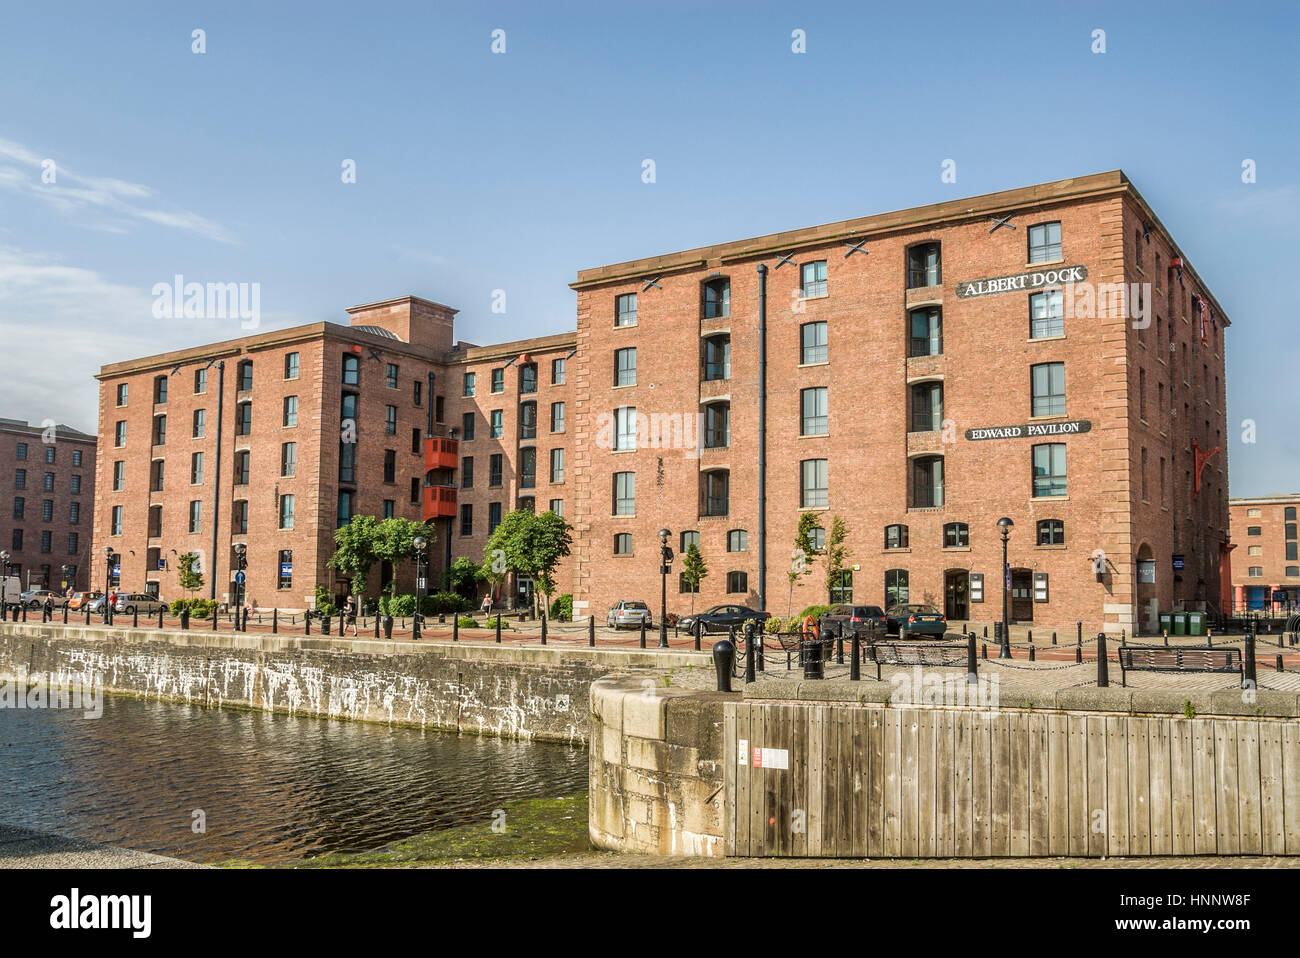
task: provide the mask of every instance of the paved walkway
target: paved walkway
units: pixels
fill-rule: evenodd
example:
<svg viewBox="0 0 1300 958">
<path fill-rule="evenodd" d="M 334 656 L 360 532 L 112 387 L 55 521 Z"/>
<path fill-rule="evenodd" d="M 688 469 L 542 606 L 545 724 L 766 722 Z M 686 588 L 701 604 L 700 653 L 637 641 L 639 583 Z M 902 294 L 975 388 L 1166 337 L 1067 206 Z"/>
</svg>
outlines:
<svg viewBox="0 0 1300 958">
<path fill-rule="evenodd" d="M 0 869 L 94 868 L 98 869 L 185 868 L 203 868 L 207 866 L 172 858 L 125 849 L 33 830 L 0 824 Z"/>
</svg>

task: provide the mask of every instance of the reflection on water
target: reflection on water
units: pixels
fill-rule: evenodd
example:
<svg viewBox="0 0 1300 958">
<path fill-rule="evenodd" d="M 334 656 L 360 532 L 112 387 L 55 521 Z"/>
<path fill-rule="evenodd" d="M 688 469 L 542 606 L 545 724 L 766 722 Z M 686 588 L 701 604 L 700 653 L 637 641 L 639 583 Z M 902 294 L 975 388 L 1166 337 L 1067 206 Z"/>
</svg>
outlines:
<svg viewBox="0 0 1300 958">
<path fill-rule="evenodd" d="M 504 801 L 515 798 L 552 797 L 586 790 L 588 758 L 585 749 L 368 724 L 106 697 L 103 717 L 91 721 L 72 711 L 0 709 L 0 822 L 207 863 L 241 857 L 271 864 L 330 851 L 365 851 L 416 833 L 484 819 Z M 195 834 L 191 825 L 200 809 L 206 820 L 206 834 Z"/>
</svg>

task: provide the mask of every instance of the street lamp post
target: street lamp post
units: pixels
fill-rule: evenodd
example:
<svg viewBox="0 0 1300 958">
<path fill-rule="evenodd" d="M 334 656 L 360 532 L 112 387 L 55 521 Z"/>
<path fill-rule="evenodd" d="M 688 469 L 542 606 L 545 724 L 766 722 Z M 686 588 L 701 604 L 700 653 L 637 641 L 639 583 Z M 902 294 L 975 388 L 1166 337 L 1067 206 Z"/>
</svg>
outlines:
<svg viewBox="0 0 1300 958">
<path fill-rule="evenodd" d="M 426 555 L 425 551 L 429 541 L 425 536 L 417 535 L 413 540 L 413 545 L 416 551 L 417 577 L 416 600 L 413 622 L 413 638 L 420 638 L 420 624 L 422 620 L 422 595 L 425 582 Z"/>
<path fill-rule="evenodd" d="M 673 552 L 668 543 L 671 533 L 669 529 L 663 528 L 658 531 L 661 542 L 661 596 L 659 648 L 668 648 L 666 614 L 666 583 Z"/>
<path fill-rule="evenodd" d="M 236 558 L 236 600 L 234 614 L 235 631 L 246 631 L 246 614 L 241 611 L 244 605 L 245 585 L 241 580 L 246 579 L 245 570 L 247 566 L 246 543 L 236 543 L 234 547 Z"/>
<path fill-rule="evenodd" d="M 111 546 L 105 546 L 104 551 L 106 566 L 106 575 L 103 602 L 104 607 L 103 612 L 103 621 L 105 625 L 111 624 L 111 605 L 109 598 L 111 591 L 112 566 L 113 562 L 113 551 Z"/>
<path fill-rule="evenodd" d="M 10 553 L 7 551 L 0 551 L 0 620 L 7 618 L 7 604 L 5 596 L 5 592 L 10 566 Z"/>
<path fill-rule="evenodd" d="M 1010 518 L 1005 516 L 996 521 L 1001 530 L 1003 553 L 1003 592 L 1001 642 L 999 654 L 1000 659 L 1011 658 L 1009 639 L 1009 611 L 1010 577 L 1008 558 L 1008 550 L 1009 530 L 1014 524 Z"/>
</svg>

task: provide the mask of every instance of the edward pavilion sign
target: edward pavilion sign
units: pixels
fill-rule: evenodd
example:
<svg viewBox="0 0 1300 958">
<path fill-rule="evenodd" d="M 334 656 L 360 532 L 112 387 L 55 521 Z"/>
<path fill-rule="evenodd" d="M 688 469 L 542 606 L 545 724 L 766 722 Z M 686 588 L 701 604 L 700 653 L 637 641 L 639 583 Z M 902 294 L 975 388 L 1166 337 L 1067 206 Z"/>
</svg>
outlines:
<svg viewBox="0 0 1300 958">
<path fill-rule="evenodd" d="M 972 441 L 1001 439 L 1056 437 L 1090 432 L 1091 424 L 1090 420 L 1072 420 L 969 429 L 965 431 L 965 438 Z"/>
<path fill-rule="evenodd" d="M 1088 272 L 1086 267 L 1079 265 L 1042 270 L 1011 275 L 958 282 L 956 286 L 957 298 L 970 298 L 994 294 L 1052 288 L 1087 280 Z"/>
</svg>

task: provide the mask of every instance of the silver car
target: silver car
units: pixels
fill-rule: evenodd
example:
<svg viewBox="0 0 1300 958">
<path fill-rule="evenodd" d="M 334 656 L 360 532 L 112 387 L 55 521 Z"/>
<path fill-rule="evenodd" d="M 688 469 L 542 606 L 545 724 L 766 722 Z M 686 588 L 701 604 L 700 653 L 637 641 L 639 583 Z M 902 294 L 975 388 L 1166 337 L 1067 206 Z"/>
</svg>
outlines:
<svg viewBox="0 0 1300 958">
<path fill-rule="evenodd" d="M 168 608 L 168 603 L 158 597 L 148 594 L 140 594 L 119 594 L 113 609 L 118 613 L 132 614 L 137 611 L 147 615 L 156 614 L 159 608 Z"/>
<path fill-rule="evenodd" d="M 626 627 L 631 628 L 640 626 L 643 621 L 648 629 L 652 627 L 652 615 L 647 603 L 640 601 L 623 600 L 618 602 L 609 609 L 607 616 L 607 626 L 616 629 Z"/>
</svg>

